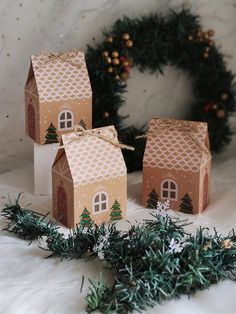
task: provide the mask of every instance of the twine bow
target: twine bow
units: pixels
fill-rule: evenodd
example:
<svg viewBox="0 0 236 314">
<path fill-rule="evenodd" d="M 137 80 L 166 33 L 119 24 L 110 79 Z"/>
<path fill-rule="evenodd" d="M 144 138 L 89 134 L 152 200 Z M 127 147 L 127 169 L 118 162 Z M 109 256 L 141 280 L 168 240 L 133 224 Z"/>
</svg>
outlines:
<svg viewBox="0 0 236 314">
<path fill-rule="evenodd" d="M 78 51 L 74 50 L 72 50 L 65 52 L 60 52 L 60 53 L 49 51 L 43 53 L 47 56 L 47 59 L 44 61 L 47 63 L 51 61 L 60 60 L 64 62 L 66 62 L 73 66 L 77 67 L 79 70 L 81 67 L 82 66 L 78 63 L 71 60 L 72 59 L 73 59 L 78 55 Z"/>
<path fill-rule="evenodd" d="M 181 121 L 169 120 L 165 120 L 167 121 L 160 122 L 158 125 L 159 132 L 160 131 L 164 131 L 172 129 L 176 129 L 181 131 L 187 134 L 191 139 L 194 143 L 195 143 L 208 154 L 210 153 L 208 149 L 205 145 L 205 144 L 200 141 L 199 140 L 199 139 L 194 135 L 198 133 L 198 128 L 196 124 L 186 121 Z M 145 138 L 147 138 L 147 135 L 140 135 L 142 136 L 137 136 L 136 139 Z"/>
<path fill-rule="evenodd" d="M 126 145 L 117 141 L 117 132 L 114 130 L 112 130 L 113 136 L 113 138 L 104 135 L 98 130 L 94 129 L 90 129 L 88 130 L 83 127 L 84 126 L 78 125 L 76 126 L 75 127 L 75 131 L 76 137 L 71 140 L 68 144 L 70 144 L 74 142 L 80 141 L 81 137 L 88 136 L 93 136 L 103 140 L 110 143 L 111 144 L 122 149 L 125 149 L 133 151 L 135 150 L 134 147 Z M 59 148 L 64 148 L 64 146 L 60 146 Z"/>
</svg>

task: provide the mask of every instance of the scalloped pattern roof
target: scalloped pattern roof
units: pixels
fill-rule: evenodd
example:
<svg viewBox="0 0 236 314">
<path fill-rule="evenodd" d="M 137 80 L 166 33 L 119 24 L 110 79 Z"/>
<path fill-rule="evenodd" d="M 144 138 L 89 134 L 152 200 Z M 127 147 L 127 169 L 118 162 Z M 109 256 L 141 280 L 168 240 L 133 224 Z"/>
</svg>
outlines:
<svg viewBox="0 0 236 314">
<path fill-rule="evenodd" d="M 58 58 L 50 58 L 49 54 L 32 55 L 31 60 L 36 81 L 40 101 L 45 102 L 58 101 L 72 99 L 79 99 L 91 97 L 92 93 L 88 74 L 84 56 L 84 53 L 76 50 L 72 52 L 65 53 L 65 60 Z"/>
<path fill-rule="evenodd" d="M 144 166 L 164 168 L 171 170 L 171 169 L 196 172 L 200 170 L 201 166 L 205 164 L 211 157 L 211 155 L 207 146 L 208 140 L 207 124 L 202 122 L 182 121 L 167 119 L 152 119 L 150 122 L 148 135 L 143 162 Z"/>
<path fill-rule="evenodd" d="M 76 186 L 100 181 L 104 179 L 109 179 L 126 175 L 127 171 L 123 156 L 120 148 L 96 136 L 86 135 L 78 137 L 75 133 L 70 133 L 62 135 L 62 140 L 74 184 Z M 99 131 L 101 135 L 111 138 L 118 142 L 116 132 L 114 126 L 109 126 L 97 129 L 92 129 L 95 131 Z"/>
</svg>

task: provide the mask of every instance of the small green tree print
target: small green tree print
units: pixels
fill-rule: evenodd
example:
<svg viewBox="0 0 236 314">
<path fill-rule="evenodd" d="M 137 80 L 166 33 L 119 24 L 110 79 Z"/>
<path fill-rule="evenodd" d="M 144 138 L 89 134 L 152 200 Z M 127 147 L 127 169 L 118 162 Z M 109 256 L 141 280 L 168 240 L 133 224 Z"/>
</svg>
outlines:
<svg viewBox="0 0 236 314">
<path fill-rule="evenodd" d="M 186 193 L 181 200 L 180 206 L 179 207 L 181 212 L 187 213 L 189 214 L 193 214 L 193 209 L 192 200 L 188 194 L 189 193 Z"/>
<path fill-rule="evenodd" d="M 80 226 L 87 227 L 93 226 L 92 225 L 93 223 L 91 217 L 90 218 L 90 213 L 87 209 L 86 207 L 85 207 L 81 215 L 80 216 Z"/>
<path fill-rule="evenodd" d="M 79 125 L 83 127 L 85 129 L 87 129 L 86 124 L 82 118 L 79 123 Z"/>
<path fill-rule="evenodd" d="M 111 209 L 113 210 L 111 210 L 110 219 L 111 221 L 115 221 L 121 219 L 122 219 L 122 210 L 121 210 L 119 202 L 116 199 L 114 203 L 115 204 L 113 204 Z"/>
<path fill-rule="evenodd" d="M 49 144 L 56 143 L 60 142 L 58 140 L 58 136 L 56 131 L 56 127 L 51 123 L 46 131 L 47 132 L 45 138 L 45 143 L 43 144 Z"/>
<path fill-rule="evenodd" d="M 147 202 L 147 206 L 145 207 L 152 209 L 157 209 L 157 205 L 159 198 L 158 200 L 158 195 L 154 188 L 153 189 L 149 195 L 147 196 L 149 197 Z"/>
</svg>

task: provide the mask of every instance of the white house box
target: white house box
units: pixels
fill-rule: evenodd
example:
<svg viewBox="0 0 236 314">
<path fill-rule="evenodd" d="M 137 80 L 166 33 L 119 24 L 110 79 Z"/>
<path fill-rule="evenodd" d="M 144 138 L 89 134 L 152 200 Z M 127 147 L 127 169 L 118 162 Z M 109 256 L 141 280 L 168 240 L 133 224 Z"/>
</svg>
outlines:
<svg viewBox="0 0 236 314">
<path fill-rule="evenodd" d="M 159 119 L 157 118 L 150 121 L 148 134 L 143 163 L 143 206 L 151 208 L 155 208 L 158 199 L 163 200 L 169 199 L 172 209 L 194 214 L 202 212 L 207 206 L 209 202 L 211 167 L 211 157 L 207 127 L 207 123 L 190 121 L 166 119 Z"/>
<path fill-rule="evenodd" d="M 97 129 L 89 130 L 90 133 L 79 136 L 75 133 L 71 133 L 62 135 L 61 142 L 62 148 L 59 149 L 52 168 L 53 207 L 53 214 L 55 218 L 68 227 L 75 227 L 76 224 L 85 222 L 88 217 L 97 224 L 108 221 L 113 218 L 126 218 L 127 194 L 127 171 L 123 156 L 120 147 L 119 147 L 104 139 L 104 137 L 110 140 L 118 143 L 116 132 L 114 126 L 109 126 Z"/>
<path fill-rule="evenodd" d="M 31 62 L 28 76 L 25 88 L 25 104 L 26 132 L 28 136 L 40 145 L 58 142 L 58 137 L 62 134 L 71 132 L 76 124 L 83 123 L 88 128 L 92 128 L 92 93 L 87 69 L 83 52 L 76 50 L 63 53 L 49 53 L 34 55 L 31 56 Z"/>
</svg>

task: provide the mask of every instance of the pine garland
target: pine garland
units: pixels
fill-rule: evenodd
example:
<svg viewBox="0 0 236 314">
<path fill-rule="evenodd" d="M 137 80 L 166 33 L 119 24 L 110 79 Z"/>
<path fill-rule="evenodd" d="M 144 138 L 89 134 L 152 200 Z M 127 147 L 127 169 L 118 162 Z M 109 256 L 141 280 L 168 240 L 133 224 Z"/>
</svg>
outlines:
<svg viewBox="0 0 236 314">
<path fill-rule="evenodd" d="M 103 313 L 127 313 L 135 310 L 142 311 L 147 307 L 163 301 L 178 297 L 183 294 L 190 295 L 199 290 L 205 289 L 222 279 L 235 279 L 236 259 L 236 237 L 233 229 L 225 238 L 215 230 L 213 235 L 210 235 L 207 229 L 199 228 L 194 235 L 186 233 L 184 228 L 188 223 L 177 218 L 170 218 L 166 203 L 161 214 L 154 214 L 152 220 L 147 220 L 143 223 L 132 227 L 127 231 L 119 231 L 114 224 L 89 227 L 78 227 L 70 231 L 67 237 L 59 231 L 57 225 L 45 216 L 21 207 L 18 198 L 14 204 L 10 203 L 2 210 L 2 215 L 8 222 L 5 229 L 30 241 L 46 237 L 47 249 L 51 255 L 58 256 L 64 259 L 82 258 L 88 256 L 97 256 L 109 265 L 114 274 L 114 281 L 111 287 L 107 286 L 100 277 L 99 283 L 91 283 L 90 292 L 87 296 L 87 312 L 99 311 Z"/>
<path fill-rule="evenodd" d="M 145 140 L 135 140 L 136 136 L 143 134 L 147 128 L 136 128 L 132 126 L 125 129 L 122 125 L 125 117 L 119 116 L 118 111 L 125 103 L 124 93 L 127 89 L 127 80 L 129 72 L 129 68 L 120 69 L 120 64 L 124 58 L 117 61 L 117 54 L 124 54 L 128 61 L 132 59 L 132 64 L 141 71 L 146 71 L 156 74 L 163 73 L 164 68 L 168 64 L 186 71 L 193 79 L 194 99 L 190 105 L 192 109 L 190 116 L 186 116 L 187 119 L 208 122 L 211 149 L 216 152 L 221 151 L 230 140 L 232 132 L 229 125 L 228 119 L 235 109 L 235 92 L 233 88 L 233 74 L 227 69 L 223 54 L 216 47 L 212 38 L 214 31 L 210 30 L 203 32 L 199 21 L 199 16 L 193 15 L 187 10 L 183 9 L 179 13 L 173 12 L 164 17 L 159 14 L 151 14 L 133 19 L 126 17 L 116 21 L 109 31 L 105 31 L 106 40 L 94 47 L 89 46 L 86 55 L 86 59 L 93 92 L 93 115 L 94 127 L 114 124 L 119 132 L 120 140 L 136 148 L 134 152 L 123 151 L 129 171 L 141 169 Z M 123 38 L 131 38 L 132 44 L 126 49 Z M 111 59 L 109 54 L 115 51 L 115 58 Z M 104 58 L 107 54 L 109 53 L 108 57 Z"/>
</svg>

